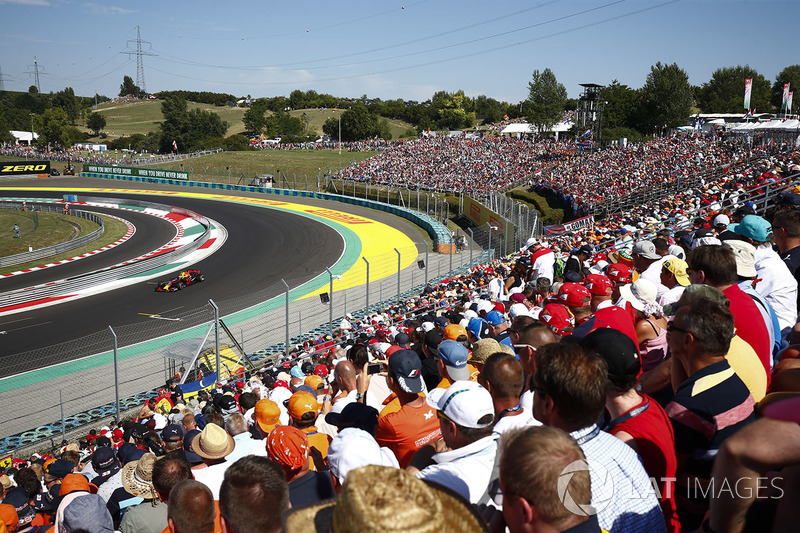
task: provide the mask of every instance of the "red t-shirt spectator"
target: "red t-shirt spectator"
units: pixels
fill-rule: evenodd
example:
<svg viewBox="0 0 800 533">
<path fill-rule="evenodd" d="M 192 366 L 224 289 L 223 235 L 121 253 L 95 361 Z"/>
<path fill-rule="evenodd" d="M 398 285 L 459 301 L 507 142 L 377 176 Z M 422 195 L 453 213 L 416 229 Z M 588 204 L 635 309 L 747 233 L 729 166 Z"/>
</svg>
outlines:
<svg viewBox="0 0 800 533">
<path fill-rule="evenodd" d="M 664 409 L 654 400 L 645 394 L 639 393 L 642 397 L 642 402 L 608 424 L 606 430 L 614 436 L 623 431 L 632 436 L 645 470 L 658 487 L 660 504 L 665 517 L 668 532 L 679 533 L 681 528 L 676 509 L 675 492 L 675 482 L 677 463 L 674 434 L 671 422 Z"/>
</svg>

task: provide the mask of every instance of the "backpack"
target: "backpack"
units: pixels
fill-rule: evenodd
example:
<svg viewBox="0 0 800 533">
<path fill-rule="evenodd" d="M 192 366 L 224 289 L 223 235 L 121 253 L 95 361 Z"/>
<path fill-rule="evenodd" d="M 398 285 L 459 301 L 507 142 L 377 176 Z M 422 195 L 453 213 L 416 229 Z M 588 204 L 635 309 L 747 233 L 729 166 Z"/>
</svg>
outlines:
<svg viewBox="0 0 800 533">
<path fill-rule="evenodd" d="M 562 276 L 564 272 L 565 264 L 564 260 L 560 255 L 556 255 L 554 266 L 554 276 Z"/>
</svg>

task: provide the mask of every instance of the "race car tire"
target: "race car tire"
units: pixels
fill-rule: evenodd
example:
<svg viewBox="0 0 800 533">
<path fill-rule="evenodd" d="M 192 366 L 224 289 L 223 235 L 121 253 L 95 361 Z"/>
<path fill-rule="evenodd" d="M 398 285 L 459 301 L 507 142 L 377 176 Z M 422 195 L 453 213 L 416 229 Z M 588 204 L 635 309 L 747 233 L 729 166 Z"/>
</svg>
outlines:
<svg viewBox="0 0 800 533">
<path fill-rule="evenodd" d="M 204 280 L 204 276 L 202 275 L 200 276 L 199 276 L 198 280 L 199 282 L 203 282 Z"/>
<path fill-rule="evenodd" d="M 177 286 L 179 291 L 180 290 L 183 289 L 185 286 L 184 282 L 179 282 Z"/>
</svg>

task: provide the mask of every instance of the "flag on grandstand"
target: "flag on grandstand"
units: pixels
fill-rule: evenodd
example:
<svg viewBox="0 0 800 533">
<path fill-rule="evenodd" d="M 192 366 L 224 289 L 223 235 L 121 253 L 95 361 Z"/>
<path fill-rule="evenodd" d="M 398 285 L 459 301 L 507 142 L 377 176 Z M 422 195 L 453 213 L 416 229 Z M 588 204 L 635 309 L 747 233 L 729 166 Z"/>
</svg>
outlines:
<svg viewBox="0 0 800 533">
<path fill-rule="evenodd" d="M 744 108 L 750 110 L 750 104 L 752 84 L 752 79 L 745 79 L 745 84 L 744 107 Z"/>
<path fill-rule="evenodd" d="M 503 117 L 503 120 L 508 120 L 508 118 L 509 118 L 507 114 L 506 113 Z"/>
<path fill-rule="evenodd" d="M 743 118 L 751 118 L 753 115 L 753 110 L 748 109 L 747 113 L 745 114 Z"/>
<path fill-rule="evenodd" d="M 591 128 L 589 128 L 580 136 L 583 138 L 584 138 L 590 135 L 592 132 Z"/>
<path fill-rule="evenodd" d="M 174 151 L 177 151 L 178 147 L 177 149 L 177 144 L 175 140 L 173 140 L 173 143 L 172 143 Z"/>
<path fill-rule="evenodd" d="M 534 175 L 536 176 L 540 176 L 542 174 L 542 170 L 537 170 L 539 171 L 536 171 Z"/>
<path fill-rule="evenodd" d="M 782 105 L 782 110 L 784 110 L 784 112 L 788 112 L 788 104 L 789 92 L 790 84 L 785 82 L 783 90 Z"/>
<path fill-rule="evenodd" d="M 793 91 L 790 91 L 788 94 L 787 109 L 787 113 L 791 113 L 792 107 L 792 103 Z"/>
</svg>

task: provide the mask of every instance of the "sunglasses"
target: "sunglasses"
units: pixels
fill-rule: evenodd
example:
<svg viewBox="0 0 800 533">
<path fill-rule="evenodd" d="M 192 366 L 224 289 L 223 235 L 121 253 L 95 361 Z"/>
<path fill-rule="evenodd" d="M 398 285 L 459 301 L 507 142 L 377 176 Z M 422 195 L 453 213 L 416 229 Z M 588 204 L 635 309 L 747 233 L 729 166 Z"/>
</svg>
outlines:
<svg viewBox="0 0 800 533">
<path fill-rule="evenodd" d="M 514 344 L 512 345 L 514 349 L 520 349 L 529 348 L 534 352 L 538 351 L 536 347 L 529 344 Z"/>
<path fill-rule="evenodd" d="M 667 332 L 671 332 L 675 331 L 687 334 L 692 334 L 692 332 L 688 330 L 681 328 L 677 326 L 672 322 L 669 322 L 667 326 Z"/>
</svg>

